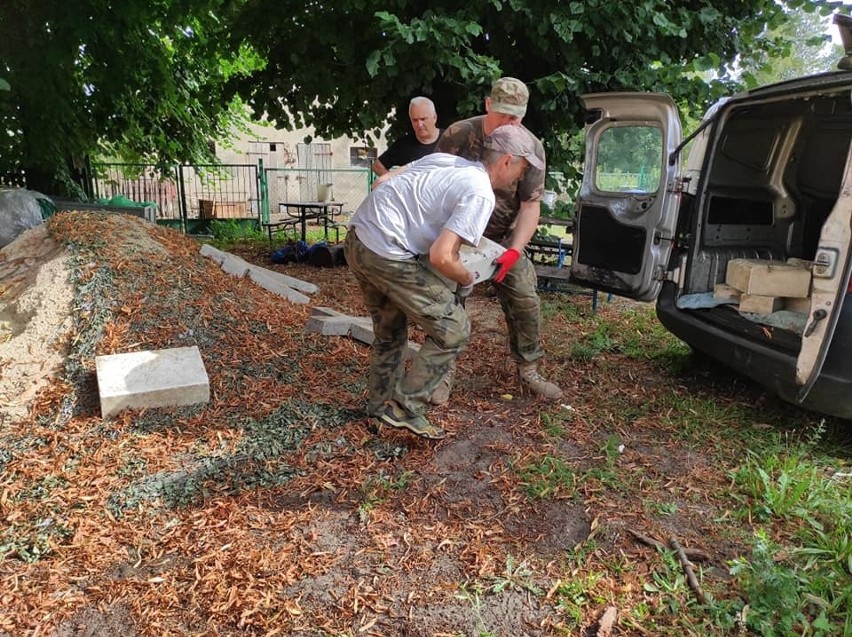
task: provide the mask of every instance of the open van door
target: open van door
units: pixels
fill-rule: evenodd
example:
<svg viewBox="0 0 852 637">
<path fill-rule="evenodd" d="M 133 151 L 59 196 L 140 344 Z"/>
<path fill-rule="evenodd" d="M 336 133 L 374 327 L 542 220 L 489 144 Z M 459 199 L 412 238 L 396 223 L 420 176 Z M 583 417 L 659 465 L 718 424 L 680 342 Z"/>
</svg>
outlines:
<svg viewBox="0 0 852 637">
<path fill-rule="evenodd" d="M 626 297 L 647 301 L 656 299 L 664 279 L 675 231 L 679 200 L 680 160 L 673 154 L 681 140 L 681 125 L 675 104 L 668 95 L 654 93 L 603 93 L 580 96 L 588 112 L 586 134 L 585 171 L 577 203 L 570 279 L 578 283 Z"/>
<path fill-rule="evenodd" d="M 852 239 L 852 145 L 850 145 L 839 196 L 822 228 L 812 270 L 811 308 L 801 342 L 801 349 L 797 360 L 796 381 L 801 387 L 797 398 L 799 402 L 804 401 L 817 379 L 824 363 L 848 290 L 852 263 L 850 256 L 850 243 Z"/>
</svg>

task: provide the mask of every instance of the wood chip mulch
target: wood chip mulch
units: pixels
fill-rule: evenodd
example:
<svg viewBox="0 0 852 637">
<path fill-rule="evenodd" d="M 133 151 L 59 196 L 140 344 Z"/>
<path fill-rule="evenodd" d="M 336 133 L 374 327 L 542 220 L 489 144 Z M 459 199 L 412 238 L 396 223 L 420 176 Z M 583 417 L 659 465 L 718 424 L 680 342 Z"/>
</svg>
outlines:
<svg viewBox="0 0 852 637">
<path fill-rule="evenodd" d="M 459 384 L 451 402 L 433 413 L 451 437 L 438 445 L 384 428 L 378 430 L 362 413 L 369 348 L 351 339 L 303 333 L 312 306 L 294 305 L 242 279 L 235 279 L 200 254 L 197 241 L 126 216 L 78 212 L 57 215 L 50 222 L 50 234 L 71 249 L 77 297 L 65 373 L 34 402 L 29 419 L 0 430 L 0 516 L 6 524 L 0 540 L 0 635 L 109 634 L 138 635 L 449 634 L 475 629 L 475 614 L 460 585 L 505 582 L 512 604 L 489 611 L 509 634 L 557 634 L 568 620 L 552 596 L 567 573 L 559 555 L 598 533 L 597 515 L 619 512 L 625 522 L 642 517 L 642 501 L 608 497 L 604 482 L 584 482 L 581 494 L 555 491 L 543 505 L 532 506 L 518 475 L 555 454 L 602 466 L 601 441 L 640 422 L 620 422 L 608 405 L 643 404 L 643 387 L 604 387 L 567 353 L 578 336 L 568 318 L 553 317 L 546 345 L 551 373 L 566 389 L 566 405 L 547 405 L 517 394 L 497 301 L 478 290 L 472 299 L 476 335 L 459 363 Z M 94 370 L 95 355 L 197 344 L 210 377 L 211 400 L 206 406 L 126 412 L 111 421 L 100 419 Z M 308 265 L 281 270 L 320 283 L 320 293 L 310 302 L 363 316 L 358 290 L 345 268 L 308 272 Z M 635 575 L 601 580 L 597 588 L 605 602 L 642 594 Z M 560 439 L 543 433 L 546 424 L 561 419 L 571 434 Z M 654 459 L 636 454 L 631 461 L 653 473 Z M 610 535 L 609 547 L 633 546 L 633 541 Z M 596 620 L 599 608 L 590 606 L 588 624 Z"/>
</svg>

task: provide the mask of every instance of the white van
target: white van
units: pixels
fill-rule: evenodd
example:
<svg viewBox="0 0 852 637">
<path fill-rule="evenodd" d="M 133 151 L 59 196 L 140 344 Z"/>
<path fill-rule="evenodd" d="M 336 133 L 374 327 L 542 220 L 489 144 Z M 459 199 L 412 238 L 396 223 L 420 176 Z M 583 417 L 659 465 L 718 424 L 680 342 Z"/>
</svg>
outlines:
<svg viewBox="0 0 852 637">
<path fill-rule="evenodd" d="M 733 96 L 712 107 L 691 139 L 691 150 L 683 171 L 681 126 L 674 102 L 667 95 L 644 93 L 593 94 L 582 96 L 587 112 L 585 175 L 578 199 L 571 271 L 571 280 L 625 297 L 657 301 L 657 315 L 666 328 L 696 350 L 701 351 L 773 390 L 783 399 L 826 414 L 852 419 L 852 304 L 848 303 L 852 230 L 852 71 L 836 71 L 772 85 Z M 763 284 L 765 272 L 779 287 L 741 289 L 745 280 Z"/>
</svg>

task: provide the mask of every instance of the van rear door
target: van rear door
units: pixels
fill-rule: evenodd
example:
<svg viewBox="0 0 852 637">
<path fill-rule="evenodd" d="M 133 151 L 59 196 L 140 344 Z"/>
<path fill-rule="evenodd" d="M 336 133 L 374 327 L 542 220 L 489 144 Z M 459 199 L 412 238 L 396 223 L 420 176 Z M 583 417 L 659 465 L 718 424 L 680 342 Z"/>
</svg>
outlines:
<svg viewBox="0 0 852 637">
<path fill-rule="evenodd" d="M 680 171 L 680 161 L 672 155 L 681 140 L 681 126 L 675 104 L 668 95 L 654 93 L 601 93 L 581 96 L 588 113 L 586 132 L 585 172 L 577 203 L 570 279 L 584 285 L 635 299 L 648 301 L 656 298 L 664 280 L 676 225 Z"/>
<path fill-rule="evenodd" d="M 800 352 L 797 360 L 796 381 L 801 387 L 798 396 L 799 402 L 804 401 L 818 377 L 824 363 L 840 314 L 841 307 L 846 298 L 852 266 L 850 258 L 850 242 L 852 238 L 852 153 L 851 144 L 847 158 L 839 197 L 822 227 L 812 271 L 811 308 L 802 339 Z"/>
</svg>

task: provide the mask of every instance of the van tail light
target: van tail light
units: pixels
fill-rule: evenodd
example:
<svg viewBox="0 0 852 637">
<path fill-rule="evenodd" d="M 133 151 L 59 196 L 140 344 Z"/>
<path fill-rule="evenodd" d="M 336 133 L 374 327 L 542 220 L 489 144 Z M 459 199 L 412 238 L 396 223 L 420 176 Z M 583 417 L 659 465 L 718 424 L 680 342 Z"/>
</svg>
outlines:
<svg viewBox="0 0 852 637">
<path fill-rule="evenodd" d="M 851 277 L 847 286 L 847 294 L 848 294 L 852 293 L 852 277 Z"/>
</svg>

